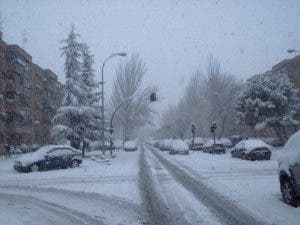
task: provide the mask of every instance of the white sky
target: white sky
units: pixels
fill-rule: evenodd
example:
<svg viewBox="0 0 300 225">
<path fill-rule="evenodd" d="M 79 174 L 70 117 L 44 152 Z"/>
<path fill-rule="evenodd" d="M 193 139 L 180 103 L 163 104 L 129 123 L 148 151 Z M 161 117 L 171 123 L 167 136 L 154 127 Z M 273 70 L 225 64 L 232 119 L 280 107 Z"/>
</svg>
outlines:
<svg viewBox="0 0 300 225">
<path fill-rule="evenodd" d="M 99 79 L 102 61 L 113 52 L 124 51 L 128 53 L 138 52 L 142 55 L 147 67 L 146 83 L 159 86 L 161 102 L 156 107 L 163 109 L 168 103 L 176 103 L 182 95 L 184 87 L 187 83 L 188 79 L 198 67 L 203 71 L 207 55 L 212 54 L 220 60 L 224 71 L 231 73 L 242 79 L 267 70 L 273 65 L 282 60 L 292 56 L 285 53 L 288 48 L 300 48 L 300 0 L 288 1 L 263 0 L 243 1 L 200 1 L 184 0 L 180 1 L 162 0 L 153 1 L 131 0 L 92 1 L 60 0 L 32 0 L 28 1 L 0 0 L 3 32 L 4 39 L 7 43 L 23 45 L 22 31 L 26 30 L 28 41 L 24 47 L 33 57 L 33 61 L 44 68 L 49 68 L 58 75 L 60 81 L 64 82 L 63 60 L 60 56 L 61 39 L 65 39 L 70 29 L 70 24 L 74 22 L 82 42 L 87 42 L 95 56 L 97 75 Z M 106 93 L 110 94 L 115 68 L 120 59 L 114 59 L 107 64 L 105 73 L 106 85 Z"/>
</svg>

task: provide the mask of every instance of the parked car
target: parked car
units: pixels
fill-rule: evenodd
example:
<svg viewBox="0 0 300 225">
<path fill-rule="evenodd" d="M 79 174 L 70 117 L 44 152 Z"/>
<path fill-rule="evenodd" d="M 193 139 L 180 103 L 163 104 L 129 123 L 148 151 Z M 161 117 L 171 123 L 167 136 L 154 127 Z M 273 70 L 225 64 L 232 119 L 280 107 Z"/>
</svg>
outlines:
<svg viewBox="0 0 300 225">
<path fill-rule="evenodd" d="M 243 140 L 245 140 L 249 139 L 248 136 L 242 135 L 234 135 L 230 137 L 229 138 L 230 142 L 231 141 L 232 146 L 234 146 L 238 143 Z"/>
<path fill-rule="evenodd" d="M 279 140 L 278 138 L 274 138 L 271 137 L 267 138 L 257 138 L 259 139 L 265 142 L 265 143 L 274 147 L 280 147 L 284 146 L 284 142 Z"/>
<path fill-rule="evenodd" d="M 206 141 L 203 146 L 203 152 L 207 153 L 216 154 L 225 154 L 226 148 L 224 144 L 220 141 L 219 140 L 215 140 L 215 144 L 214 145 L 214 140 L 210 139 L 211 140 Z"/>
<path fill-rule="evenodd" d="M 282 153 L 278 159 L 279 163 L 279 168 L 278 172 L 280 184 L 281 194 L 282 192 L 283 201 L 288 204 L 295 207 L 299 206 L 300 198 L 300 130 L 296 134 L 292 135 L 284 146 Z"/>
<path fill-rule="evenodd" d="M 128 151 L 126 152 L 132 151 L 136 151 L 137 149 L 137 142 L 135 141 L 126 141 L 124 144 L 124 151 Z"/>
<path fill-rule="evenodd" d="M 162 139 L 159 149 L 162 151 L 170 151 L 173 141 L 172 139 L 165 139 L 163 141 Z"/>
<path fill-rule="evenodd" d="M 173 141 L 171 147 L 169 151 L 169 154 L 176 155 L 174 154 L 179 154 L 188 155 L 189 153 L 189 147 L 187 143 L 181 140 L 178 139 Z"/>
<path fill-rule="evenodd" d="M 256 139 L 250 139 L 248 140 L 244 140 L 235 145 L 234 150 L 231 151 L 232 158 L 233 157 L 254 161 L 255 160 L 270 160 L 271 154 L 271 146 L 260 140 Z"/>
<path fill-rule="evenodd" d="M 230 139 L 226 138 L 220 138 L 219 140 L 223 145 L 224 143 L 225 148 L 232 148 L 232 143 Z"/>
<path fill-rule="evenodd" d="M 78 167 L 82 162 L 81 152 L 69 146 L 65 145 L 48 145 L 38 149 L 34 152 L 25 154 L 14 162 L 14 168 L 16 171 L 25 172 L 40 171 L 45 170 L 58 169 L 72 167 Z"/>
<path fill-rule="evenodd" d="M 190 150 L 199 151 L 203 150 L 203 146 L 204 142 L 203 138 L 200 138 L 198 137 L 194 139 L 194 143 L 191 142 L 193 141 L 190 142 L 189 147 Z"/>
<path fill-rule="evenodd" d="M 276 147 L 280 147 L 284 146 L 284 142 L 278 139 L 276 139 L 272 140 L 272 142 L 270 144 L 271 146 Z"/>
</svg>

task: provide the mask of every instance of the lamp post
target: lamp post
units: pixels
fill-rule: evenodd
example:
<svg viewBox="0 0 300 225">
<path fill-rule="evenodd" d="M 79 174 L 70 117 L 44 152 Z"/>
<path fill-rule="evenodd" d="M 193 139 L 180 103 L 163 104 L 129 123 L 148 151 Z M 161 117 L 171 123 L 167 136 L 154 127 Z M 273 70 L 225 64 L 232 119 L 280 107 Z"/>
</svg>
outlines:
<svg viewBox="0 0 300 225">
<path fill-rule="evenodd" d="M 125 57 L 127 54 L 124 52 L 119 52 L 121 53 L 116 53 L 112 54 L 108 57 L 107 57 L 103 63 L 101 73 L 101 102 L 102 106 L 101 108 L 102 126 L 102 130 L 101 134 L 102 138 L 102 152 L 104 155 L 105 151 L 105 138 L 104 132 L 105 128 L 104 121 L 104 67 L 107 61 L 113 57 L 118 56 Z"/>
</svg>

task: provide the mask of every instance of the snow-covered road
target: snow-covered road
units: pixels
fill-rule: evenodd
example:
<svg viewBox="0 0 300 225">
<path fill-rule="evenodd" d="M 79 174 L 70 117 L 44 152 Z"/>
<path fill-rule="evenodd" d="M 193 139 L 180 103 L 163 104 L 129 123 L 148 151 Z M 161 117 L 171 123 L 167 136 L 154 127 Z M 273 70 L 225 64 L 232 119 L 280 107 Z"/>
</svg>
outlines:
<svg viewBox="0 0 300 225">
<path fill-rule="evenodd" d="M 277 175 L 277 164 L 275 160 L 256 162 L 245 161 L 231 158 L 230 154 L 220 155 L 212 155 L 200 152 L 192 152 L 188 156 L 171 155 L 144 144 L 135 152 L 119 152 L 117 157 L 108 162 L 97 157 L 85 159 L 80 168 L 29 173 L 17 173 L 12 169 L 13 159 L 0 158 L 0 221 L 6 224 L 103 224 L 118 225 L 122 224 L 177 225 L 203 224 L 207 225 L 230 224 L 269 224 L 296 225 L 300 219 L 300 211 L 283 203 L 281 199 Z M 276 150 L 272 157 L 276 159 Z"/>
</svg>

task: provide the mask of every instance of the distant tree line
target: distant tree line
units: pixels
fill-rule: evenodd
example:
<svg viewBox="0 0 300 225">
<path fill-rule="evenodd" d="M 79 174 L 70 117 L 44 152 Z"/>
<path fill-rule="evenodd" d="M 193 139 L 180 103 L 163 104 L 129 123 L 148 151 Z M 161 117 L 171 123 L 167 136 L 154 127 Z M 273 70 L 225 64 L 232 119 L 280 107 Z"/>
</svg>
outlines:
<svg viewBox="0 0 300 225">
<path fill-rule="evenodd" d="M 265 130 L 271 130 L 279 138 L 284 141 L 294 132 L 299 129 L 300 109 L 299 101 L 300 99 L 299 90 L 295 89 L 292 84 L 288 81 L 287 75 L 272 74 L 271 72 L 264 74 L 255 76 L 244 83 L 232 75 L 223 72 L 219 61 L 212 56 L 208 56 L 205 74 L 197 70 L 191 78 L 185 90 L 184 95 L 177 105 L 171 105 L 162 115 L 159 129 L 156 133 L 156 137 L 175 138 L 187 138 L 191 137 L 191 127 L 193 123 L 196 127 L 196 136 L 206 137 L 210 135 L 210 127 L 213 122 L 217 122 L 217 137 L 219 138 L 236 134 L 256 135 Z"/>
</svg>

